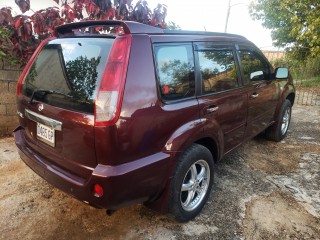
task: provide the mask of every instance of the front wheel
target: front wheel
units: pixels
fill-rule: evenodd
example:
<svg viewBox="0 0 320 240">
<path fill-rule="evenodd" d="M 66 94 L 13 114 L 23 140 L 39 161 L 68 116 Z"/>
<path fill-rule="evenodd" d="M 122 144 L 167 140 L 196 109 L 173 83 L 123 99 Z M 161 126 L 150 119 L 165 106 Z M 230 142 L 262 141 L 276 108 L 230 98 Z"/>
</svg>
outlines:
<svg viewBox="0 0 320 240">
<path fill-rule="evenodd" d="M 267 138 L 274 141 L 280 141 L 285 138 L 286 135 L 288 131 L 291 119 L 291 114 L 292 108 L 291 103 L 290 101 L 286 99 L 282 107 L 276 123 L 268 128 L 265 133 Z"/>
<path fill-rule="evenodd" d="M 170 189 L 169 210 L 179 222 L 183 222 L 191 220 L 200 213 L 209 196 L 213 181 L 213 158 L 211 152 L 204 146 L 197 144 L 192 144 L 182 155 L 178 161 L 176 167 L 175 175 L 174 175 Z"/>
</svg>

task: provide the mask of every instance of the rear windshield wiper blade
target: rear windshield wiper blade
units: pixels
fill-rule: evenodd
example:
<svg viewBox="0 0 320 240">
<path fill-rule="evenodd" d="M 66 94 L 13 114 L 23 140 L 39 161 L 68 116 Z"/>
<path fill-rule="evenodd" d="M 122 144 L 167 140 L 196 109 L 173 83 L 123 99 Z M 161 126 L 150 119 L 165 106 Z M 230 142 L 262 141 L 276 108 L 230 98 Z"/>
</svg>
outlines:
<svg viewBox="0 0 320 240">
<path fill-rule="evenodd" d="M 44 93 L 43 97 L 44 96 L 48 94 L 55 94 L 65 96 L 69 98 L 71 98 L 73 97 L 69 95 L 58 91 L 52 90 L 36 89 L 35 89 L 32 94 L 30 99 L 29 104 L 33 104 L 33 100 L 35 96 L 36 93 Z"/>
</svg>

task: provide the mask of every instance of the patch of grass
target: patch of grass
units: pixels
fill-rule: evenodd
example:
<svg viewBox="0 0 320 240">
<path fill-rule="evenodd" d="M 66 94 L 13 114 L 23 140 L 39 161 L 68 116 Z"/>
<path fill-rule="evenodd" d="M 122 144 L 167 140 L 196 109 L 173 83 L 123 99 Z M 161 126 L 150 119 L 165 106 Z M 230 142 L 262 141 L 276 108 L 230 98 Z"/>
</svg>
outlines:
<svg viewBox="0 0 320 240">
<path fill-rule="evenodd" d="M 295 85 L 301 87 L 309 88 L 314 87 L 320 87 L 320 76 L 315 77 L 306 79 L 301 78 L 304 80 L 298 80 L 294 81 Z"/>
</svg>

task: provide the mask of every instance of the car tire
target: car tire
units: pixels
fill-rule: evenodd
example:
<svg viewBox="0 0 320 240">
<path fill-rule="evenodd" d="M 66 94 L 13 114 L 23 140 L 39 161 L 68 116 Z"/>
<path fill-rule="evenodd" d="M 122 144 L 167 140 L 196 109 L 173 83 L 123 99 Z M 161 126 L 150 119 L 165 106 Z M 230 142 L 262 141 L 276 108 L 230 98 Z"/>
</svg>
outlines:
<svg viewBox="0 0 320 240">
<path fill-rule="evenodd" d="M 286 99 L 283 104 L 280 113 L 276 122 L 276 123 L 271 126 L 265 131 L 265 135 L 267 139 L 272 140 L 278 142 L 285 138 L 287 134 L 289 127 L 291 119 L 292 106 L 290 101 Z"/>
<path fill-rule="evenodd" d="M 210 194 L 213 182 L 214 161 L 211 152 L 205 147 L 198 144 L 192 144 L 180 157 L 176 165 L 175 172 L 170 186 L 169 205 L 169 211 L 175 218 L 178 222 L 185 222 L 190 220 L 199 214 L 206 202 Z"/>
</svg>

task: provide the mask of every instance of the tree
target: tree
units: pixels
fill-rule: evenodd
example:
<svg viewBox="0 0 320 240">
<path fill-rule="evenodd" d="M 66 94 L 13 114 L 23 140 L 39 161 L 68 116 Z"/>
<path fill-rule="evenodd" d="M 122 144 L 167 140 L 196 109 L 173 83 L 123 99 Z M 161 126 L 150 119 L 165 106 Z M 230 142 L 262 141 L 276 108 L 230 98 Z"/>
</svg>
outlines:
<svg viewBox="0 0 320 240">
<path fill-rule="evenodd" d="M 97 67 L 100 62 L 100 57 L 88 59 L 89 58 L 81 56 L 65 63 L 66 71 L 67 78 L 70 83 L 72 90 L 73 97 L 80 100 L 85 101 L 89 99 L 93 94 L 96 87 L 96 83 L 98 75 Z"/>
<path fill-rule="evenodd" d="M 194 68 L 191 64 L 186 62 L 182 62 L 181 60 L 175 59 L 167 62 L 166 62 L 162 65 L 160 70 L 164 73 L 164 79 L 161 80 L 163 83 L 177 86 L 182 85 L 186 83 L 189 83 L 191 77 L 193 77 L 194 73 Z"/>
<path fill-rule="evenodd" d="M 162 28 L 167 28 L 165 20 L 167 12 L 167 6 L 163 4 L 159 4 L 152 12 L 148 5 L 147 1 L 143 0 L 139 0 L 133 8 L 132 0 L 61 0 L 54 0 L 58 5 L 61 1 L 61 9 L 56 7 L 51 7 L 34 12 L 31 16 L 20 14 L 16 16 L 12 16 L 10 7 L 0 8 L 0 59 L 5 58 L 12 62 L 25 64 L 37 47 L 41 41 L 53 35 L 55 27 L 62 24 L 81 20 L 126 20 L 135 21 Z M 22 13 L 31 9 L 30 0 L 15 0 Z"/>
<path fill-rule="evenodd" d="M 299 59 L 304 59 L 309 56 L 317 56 L 320 52 L 320 4 L 319 0 L 257 0 L 255 3 L 253 2 L 250 7 L 250 13 L 253 19 L 262 20 L 263 26 L 271 30 L 271 35 L 274 42 L 273 44 L 278 47 L 285 47 L 293 53 L 293 56 Z"/>
<path fill-rule="evenodd" d="M 174 30 L 181 30 L 181 27 L 174 22 L 170 21 L 167 23 L 167 29 Z"/>
</svg>

